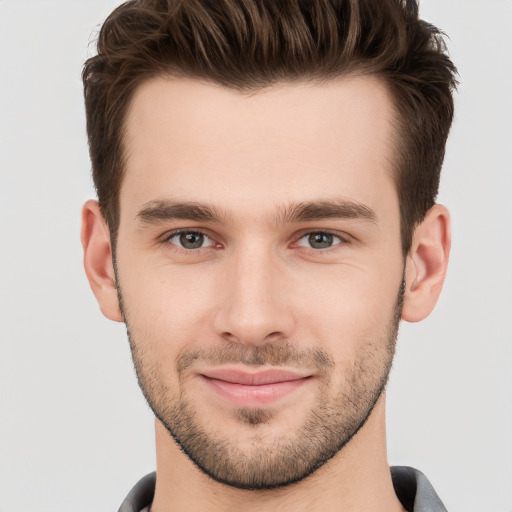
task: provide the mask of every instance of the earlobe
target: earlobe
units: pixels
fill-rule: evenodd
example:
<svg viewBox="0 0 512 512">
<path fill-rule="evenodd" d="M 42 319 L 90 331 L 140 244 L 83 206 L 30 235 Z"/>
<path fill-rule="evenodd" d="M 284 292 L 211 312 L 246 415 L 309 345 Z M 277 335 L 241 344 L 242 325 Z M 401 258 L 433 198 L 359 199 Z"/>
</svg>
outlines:
<svg viewBox="0 0 512 512">
<path fill-rule="evenodd" d="M 84 252 L 84 268 L 92 290 L 98 302 L 103 315 L 114 321 L 122 322 L 123 320 L 119 305 L 117 290 L 115 284 L 115 276 L 112 259 L 112 250 L 108 228 L 99 207 L 96 201 L 90 200 L 85 203 L 82 210 L 81 240 Z"/>
<path fill-rule="evenodd" d="M 411 322 L 416 322 L 424 319 L 432 312 L 440 294 L 445 277 L 448 263 L 451 243 L 451 233 L 449 212 L 443 205 L 434 205 L 427 213 L 423 221 L 416 227 L 411 248 L 406 260 L 406 285 L 402 315 L 402 319 Z"/>
</svg>

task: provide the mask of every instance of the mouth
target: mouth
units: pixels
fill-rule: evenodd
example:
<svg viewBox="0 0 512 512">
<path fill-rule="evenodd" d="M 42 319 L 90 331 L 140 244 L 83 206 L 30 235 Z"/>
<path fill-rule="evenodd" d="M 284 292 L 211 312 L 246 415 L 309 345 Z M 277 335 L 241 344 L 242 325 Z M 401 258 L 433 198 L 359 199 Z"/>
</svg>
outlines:
<svg viewBox="0 0 512 512">
<path fill-rule="evenodd" d="M 206 385 L 217 395 L 240 407 L 260 407 L 271 404 L 295 392 L 312 380 L 312 375 L 304 375 L 288 370 L 271 369 L 252 373 L 234 369 L 215 369 L 200 374 Z"/>
</svg>

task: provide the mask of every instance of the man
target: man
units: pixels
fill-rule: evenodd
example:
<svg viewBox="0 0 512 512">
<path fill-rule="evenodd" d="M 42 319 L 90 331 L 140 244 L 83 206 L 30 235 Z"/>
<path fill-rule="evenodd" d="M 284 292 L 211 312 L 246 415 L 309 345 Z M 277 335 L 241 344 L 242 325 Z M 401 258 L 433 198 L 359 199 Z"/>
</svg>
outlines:
<svg viewBox="0 0 512 512">
<path fill-rule="evenodd" d="M 451 246 L 448 210 L 435 203 L 445 144 L 453 115 L 454 69 L 436 28 L 419 20 L 416 2 L 339 0 L 307 2 L 259 0 L 138 0 L 120 5 L 103 24 L 98 41 L 98 54 L 87 61 L 83 72 L 89 142 L 98 202 L 88 200 L 83 209 L 82 239 L 86 273 L 104 316 L 126 324 L 139 384 L 156 418 L 157 472 L 140 480 L 122 505 L 120 511 L 271 510 L 443 511 L 444 507 L 425 477 L 413 468 L 388 468 L 385 438 L 385 388 L 393 358 L 400 318 L 414 323 L 430 315 L 443 284 Z"/>
</svg>

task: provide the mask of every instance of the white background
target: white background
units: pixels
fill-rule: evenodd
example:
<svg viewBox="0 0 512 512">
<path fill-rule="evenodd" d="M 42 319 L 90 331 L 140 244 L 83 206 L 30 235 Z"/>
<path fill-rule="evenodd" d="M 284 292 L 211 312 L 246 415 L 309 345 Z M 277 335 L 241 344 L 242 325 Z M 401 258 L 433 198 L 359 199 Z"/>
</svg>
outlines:
<svg viewBox="0 0 512 512">
<path fill-rule="evenodd" d="M 82 271 L 79 223 L 81 203 L 93 195 L 86 142 L 80 73 L 83 61 L 94 49 L 88 45 L 96 28 L 118 2 L 107 0 L 0 0 L 0 512 L 83 512 L 115 510 L 136 480 L 154 468 L 152 417 L 136 385 L 123 326 L 102 318 Z M 443 295 L 434 314 L 421 324 L 402 326 L 398 353 L 388 394 L 389 462 L 412 465 L 425 472 L 451 512 L 512 512 L 512 127 L 512 0 L 423 0 L 422 16 L 445 30 L 451 38 L 448 48 L 461 73 L 455 124 L 448 145 L 440 198 L 452 211 L 454 233 L 452 259 Z"/>
</svg>

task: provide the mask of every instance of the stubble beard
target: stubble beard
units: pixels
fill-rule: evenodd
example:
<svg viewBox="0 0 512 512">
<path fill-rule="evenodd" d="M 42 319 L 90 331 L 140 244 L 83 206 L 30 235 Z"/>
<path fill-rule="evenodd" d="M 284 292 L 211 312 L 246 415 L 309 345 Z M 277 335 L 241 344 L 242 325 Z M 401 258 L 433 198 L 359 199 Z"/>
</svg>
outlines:
<svg viewBox="0 0 512 512">
<path fill-rule="evenodd" d="M 345 368 L 344 386 L 332 396 L 331 382 L 334 370 L 332 358 L 322 349 L 311 349 L 299 352 L 290 342 L 248 347 L 236 344 L 226 345 L 220 349 L 183 353 L 177 359 L 177 370 L 182 384 L 182 376 L 195 360 L 206 360 L 210 363 L 242 363 L 250 366 L 277 365 L 293 363 L 307 367 L 316 366 L 324 378 L 319 380 L 318 397 L 302 426 L 294 433 L 266 442 L 258 428 L 272 420 L 273 412 L 266 408 L 258 409 L 240 408 L 235 412 L 240 428 L 254 429 L 250 451 L 240 449 L 229 437 L 209 432 L 185 387 L 181 385 L 178 393 L 170 391 L 162 377 L 166 371 L 142 349 L 139 340 L 134 340 L 119 285 L 118 293 L 139 385 L 151 409 L 187 457 L 204 473 L 216 481 L 237 488 L 252 490 L 265 490 L 287 486 L 305 479 L 341 451 L 365 424 L 387 383 L 393 360 L 403 301 L 405 283 L 402 281 L 391 320 L 386 333 L 377 339 L 367 340 L 358 350 L 356 358 L 349 369 Z"/>
</svg>

